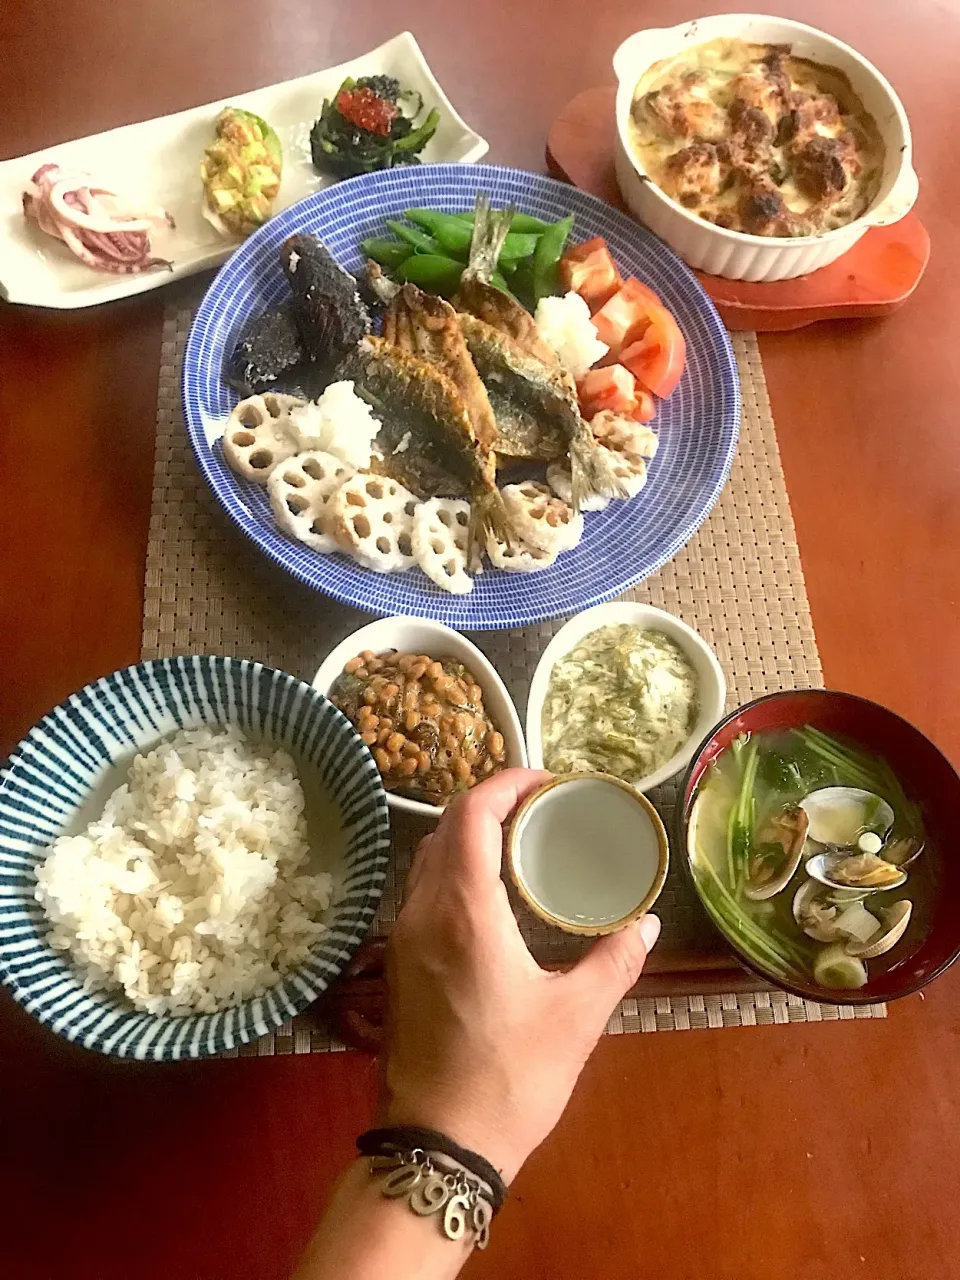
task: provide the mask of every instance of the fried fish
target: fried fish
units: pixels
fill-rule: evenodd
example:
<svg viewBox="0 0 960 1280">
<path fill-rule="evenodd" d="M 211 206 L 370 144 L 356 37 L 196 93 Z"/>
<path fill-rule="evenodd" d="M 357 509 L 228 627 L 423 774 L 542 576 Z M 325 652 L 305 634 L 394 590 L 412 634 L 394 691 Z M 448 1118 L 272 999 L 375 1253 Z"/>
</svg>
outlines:
<svg viewBox="0 0 960 1280">
<path fill-rule="evenodd" d="M 461 395 L 480 447 L 491 454 L 497 445 L 498 428 L 485 387 L 469 351 L 455 309 L 439 296 L 424 293 L 412 283 L 407 283 L 392 302 L 385 318 L 384 337 L 434 365 L 450 378 Z"/>
<path fill-rule="evenodd" d="M 503 456 L 553 461 L 568 454 L 571 468 L 571 491 L 575 510 L 589 495 L 624 496 L 623 488 L 580 413 L 575 384 L 538 332 L 534 319 L 513 297 L 489 283 L 514 211 L 492 212 L 486 195 L 479 194 L 476 201 L 474 231 L 469 263 L 462 275 L 458 300 L 461 310 L 460 323 L 471 356 L 484 383 L 497 425 L 496 452 Z"/>
<path fill-rule="evenodd" d="M 462 396 L 455 384 L 440 368 L 381 338 L 367 337 L 340 364 L 336 377 L 354 381 L 356 392 L 365 398 L 383 424 L 376 443 L 383 456 L 376 469 L 397 480 L 420 497 L 468 497 L 471 502 L 470 544 L 473 563 L 477 563 L 489 535 L 506 542 L 511 542 L 511 527 L 496 480 L 494 455 L 478 439 Z"/>
</svg>

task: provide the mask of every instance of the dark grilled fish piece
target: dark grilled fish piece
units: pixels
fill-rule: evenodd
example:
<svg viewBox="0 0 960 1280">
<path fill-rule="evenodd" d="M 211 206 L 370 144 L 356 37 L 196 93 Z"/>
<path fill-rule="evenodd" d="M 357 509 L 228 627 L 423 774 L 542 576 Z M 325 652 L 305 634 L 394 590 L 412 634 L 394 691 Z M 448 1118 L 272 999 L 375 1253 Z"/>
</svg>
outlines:
<svg viewBox="0 0 960 1280">
<path fill-rule="evenodd" d="M 339 264 L 316 236 L 303 233 L 289 237 L 281 247 L 281 264 L 292 290 L 294 311 L 305 354 L 312 361 L 327 365 L 336 362 L 370 332 L 370 313 L 359 296 L 357 281 Z"/>
<path fill-rule="evenodd" d="M 420 497 L 443 496 L 467 496 L 471 502 L 470 546 L 472 562 L 477 563 L 489 533 L 502 542 L 512 542 L 510 525 L 496 481 L 493 454 L 479 443 L 458 388 L 439 368 L 379 338 L 367 337 L 341 362 L 335 377 L 354 381 L 356 392 L 365 398 L 383 424 L 376 443 L 384 456 L 376 469 L 400 482 Z"/>
<path fill-rule="evenodd" d="M 291 390 L 291 382 L 299 384 L 303 381 L 304 367 L 307 363 L 295 317 L 292 299 L 270 309 L 251 323 L 244 332 L 224 365 L 224 381 L 247 395 L 278 389 Z"/>
</svg>

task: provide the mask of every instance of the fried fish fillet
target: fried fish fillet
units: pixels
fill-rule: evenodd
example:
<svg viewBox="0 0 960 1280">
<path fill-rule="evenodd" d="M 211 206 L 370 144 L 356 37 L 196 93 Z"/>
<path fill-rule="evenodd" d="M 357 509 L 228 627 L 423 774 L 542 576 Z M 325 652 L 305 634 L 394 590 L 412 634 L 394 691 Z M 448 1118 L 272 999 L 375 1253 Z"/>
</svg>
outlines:
<svg viewBox="0 0 960 1280">
<path fill-rule="evenodd" d="M 558 364 L 549 366 L 526 351 L 508 335 L 472 315 L 461 313 L 458 319 L 471 355 L 486 388 L 498 429 L 497 451 L 500 455 L 554 461 L 568 455 L 571 469 L 571 491 L 575 510 L 579 510 L 580 502 L 594 494 L 623 497 L 623 487 L 579 411 L 575 388 Z"/>
<path fill-rule="evenodd" d="M 479 442 L 462 395 L 452 380 L 440 368 L 380 338 L 367 337 L 341 363 L 336 377 L 354 381 L 356 392 L 366 399 L 383 424 L 376 443 L 384 455 L 376 469 L 400 482 L 420 497 L 469 497 L 471 503 L 470 548 L 475 563 L 490 534 L 509 543 L 511 536 L 510 522 L 496 483 L 494 454 Z"/>
<path fill-rule="evenodd" d="M 486 195 L 479 194 L 476 201 L 474 231 L 469 263 L 461 278 L 458 300 L 461 309 L 460 322 L 469 351 L 487 390 L 498 428 L 497 452 L 501 455 L 551 461 L 569 455 L 573 504 L 578 511 L 581 500 L 595 494 L 614 497 L 625 496 L 622 486 L 580 414 L 575 384 L 541 336 L 532 317 L 513 297 L 489 283 L 514 211 L 492 212 Z"/>
<path fill-rule="evenodd" d="M 489 453 L 495 449 L 498 435 L 497 423 L 484 385 L 469 351 L 454 307 L 438 296 L 424 293 L 413 284 L 407 283 L 391 304 L 385 320 L 384 334 L 398 345 L 439 368 L 453 382 L 461 396 L 480 446 Z"/>
</svg>

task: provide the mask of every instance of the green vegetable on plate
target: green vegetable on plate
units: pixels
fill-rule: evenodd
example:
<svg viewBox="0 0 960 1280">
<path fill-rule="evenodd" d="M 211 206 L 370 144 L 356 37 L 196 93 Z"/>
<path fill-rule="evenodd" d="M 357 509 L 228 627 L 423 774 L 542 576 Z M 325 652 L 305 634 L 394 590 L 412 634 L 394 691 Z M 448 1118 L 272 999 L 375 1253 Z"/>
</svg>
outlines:
<svg viewBox="0 0 960 1280">
<path fill-rule="evenodd" d="M 449 298 L 457 292 L 463 270 L 463 264 L 453 259 L 438 255 L 413 253 L 400 265 L 396 272 L 396 278 L 402 282 L 409 281 L 425 291 Z"/>
<path fill-rule="evenodd" d="M 310 133 L 311 154 L 315 168 L 319 171 L 347 177 L 402 165 L 419 163 L 419 154 L 433 135 L 440 121 L 439 111 L 432 109 L 418 127 L 414 123 L 424 108 L 421 96 L 413 90 L 403 90 L 396 79 L 385 75 L 345 79 L 334 98 L 323 102 L 320 115 Z"/>
<path fill-rule="evenodd" d="M 370 237 L 361 242 L 361 246 L 364 256 L 393 271 L 414 252 L 413 247 L 407 242 Z"/>
<path fill-rule="evenodd" d="M 446 256 L 444 246 L 439 243 L 437 239 L 416 227 L 412 227 L 397 220 L 386 220 L 386 226 L 410 246 L 414 249 L 422 253 Z"/>
<path fill-rule="evenodd" d="M 545 229 L 538 238 L 533 257 L 533 292 L 536 300 L 559 293 L 559 262 L 575 219 L 572 214 Z"/>
<path fill-rule="evenodd" d="M 515 212 L 511 220 L 510 231 L 517 232 L 539 234 L 545 230 L 553 224 L 534 216 L 520 212 Z M 473 226 L 475 220 L 475 214 L 471 211 L 459 212 L 453 216 Z"/>
</svg>

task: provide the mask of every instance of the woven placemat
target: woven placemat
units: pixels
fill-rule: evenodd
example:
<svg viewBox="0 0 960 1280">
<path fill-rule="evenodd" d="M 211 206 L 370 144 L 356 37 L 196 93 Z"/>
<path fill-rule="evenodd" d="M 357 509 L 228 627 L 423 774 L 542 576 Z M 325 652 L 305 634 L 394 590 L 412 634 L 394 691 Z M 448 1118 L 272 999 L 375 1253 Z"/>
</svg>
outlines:
<svg viewBox="0 0 960 1280">
<path fill-rule="evenodd" d="M 201 478 L 189 444 L 180 408 L 180 371 L 193 308 L 169 307 L 165 319 L 159 388 L 157 445 L 145 585 L 143 658 L 201 652 L 251 657 L 310 680 L 329 649 L 370 617 L 309 590 L 268 562 L 223 513 Z M 781 687 L 822 687 L 822 675 L 756 338 L 743 332 L 733 336 L 743 395 L 743 422 L 738 453 L 727 486 L 709 519 L 672 561 L 628 594 L 682 617 L 713 646 L 726 673 L 731 707 Z M 626 999 L 610 1021 L 609 1033 L 882 1017 L 886 1006 L 843 1007 L 814 1004 L 774 991 Z M 716 937 L 695 896 L 674 867 L 656 907 L 664 925 L 658 956 L 683 955 L 716 949 Z M 541 652 L 563 621 L 555 621 L 515 630 L 471 635 L 499 669 L 523 717 L 529 680 Z M 312 1012 L 237 1053 L 244 1055 L 312 1052 L 342 1048 Z M 578 954 L 579 943 L 520 911 L 521 926 L 530 948 L 540 960 L 564 961 Z M 387 933 L 395 919 L 410 853 L 409 842 L 398 840 L 375 928 Z M 651 795 L 669 828 L 676 789 L 674 782 Z"/>
</svg>

